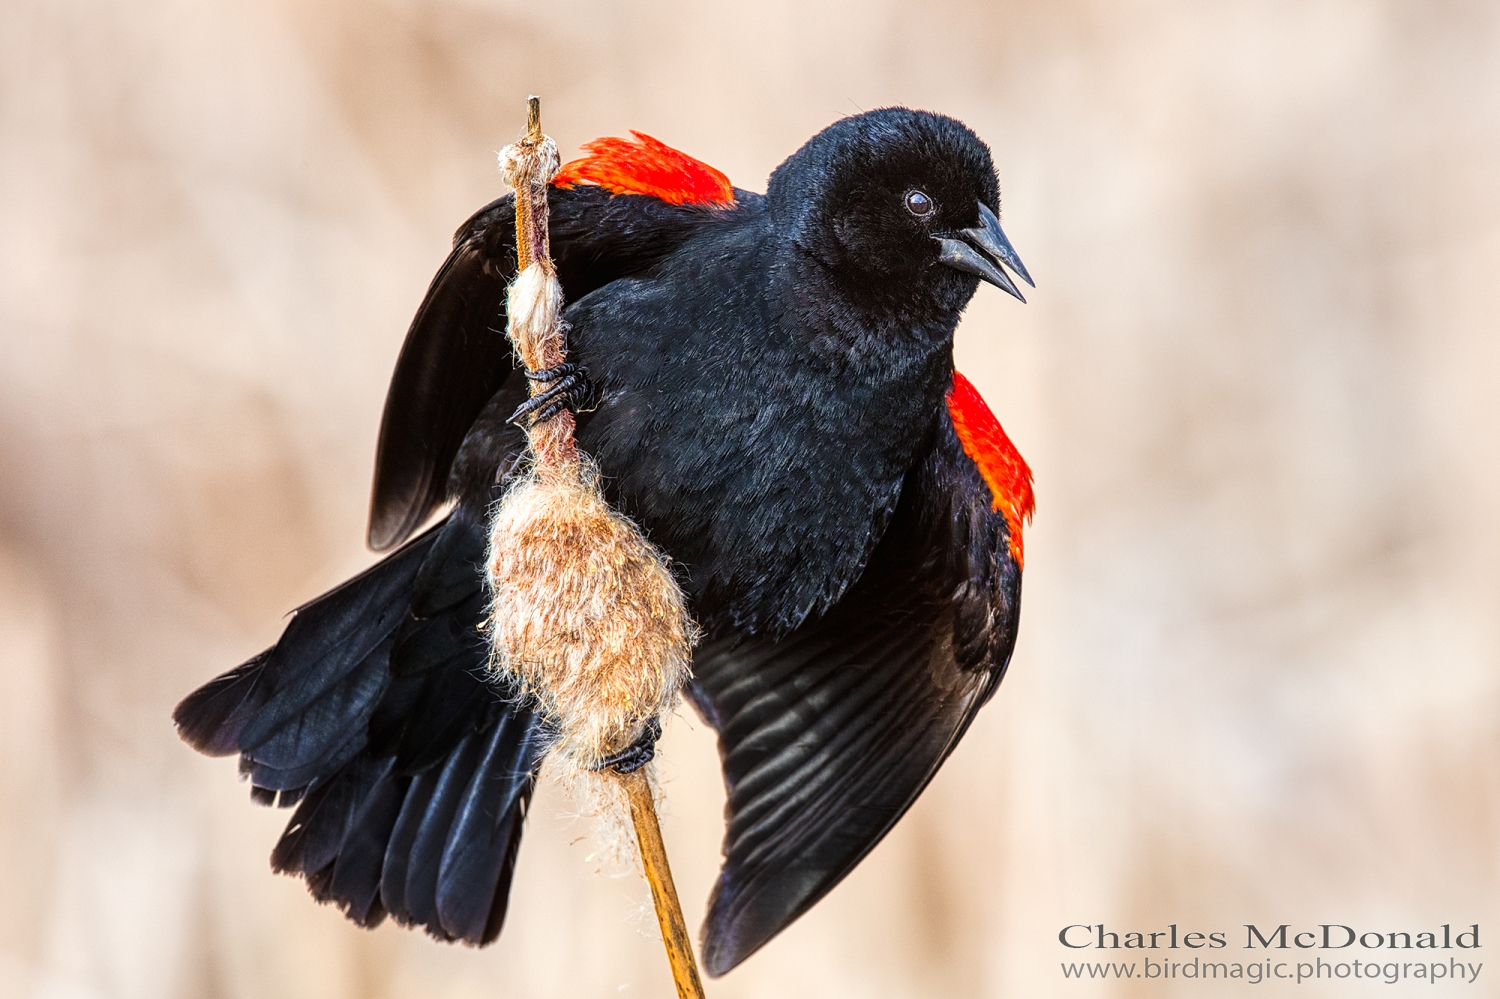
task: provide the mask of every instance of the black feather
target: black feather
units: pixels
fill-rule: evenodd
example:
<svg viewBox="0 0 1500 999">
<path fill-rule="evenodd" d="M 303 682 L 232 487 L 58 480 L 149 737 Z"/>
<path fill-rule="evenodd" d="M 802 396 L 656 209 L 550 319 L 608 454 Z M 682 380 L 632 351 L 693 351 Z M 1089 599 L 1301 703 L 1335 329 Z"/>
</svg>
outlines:
<svg viewBox="0 0 1500 999">
<path fill-rule="evenodd" d="M 437 889 L 444 852 L 461 802 L 480 768 L 486 749 L 486 741 L 476 731 L 464 735 L 447 759 L 416 829 L 406 871 L 404 896 L 406 920 L 426 927 L 429 933 L 441 939 L 452 939 L 457 936 L 444 926 L 438 912 Z"/>
<path fill-rule="evenodd" d="M 238 749 L 256 801 L 298 806 L 271 859 L 275 870 L 303 876 L 316 899 L 337 904 L 354 922 L 373 927 L 389 913 L 401 922 L 424 925 L 435 936 L 478 944 L 492 939 L 502 922 L 525 813 L 547 734 L 529 706 L 505 686 L 487 679 L 488 644 L 479 630 L 485 613 L 481 569 L 486 539 L 472 508 L 460 506 L 447 520 L 346 584 L 300 609 L 275 647 L 195 692 L 177 708 L 178 723 L 196 747 Z"/>
<path fill-rule="evenodd" d="M 351 670 L 309 704 L 252 743 L 244 742 L 242 772 L 250 774 L 258 786 L 284 790 L 299 787 L 341 765 L 364 745 L 368 720 L 389 683 L 389 658 L 392 639 L 388 636 Z M 274 782 L 268 776 L 278 772 Z"/>
<path fill-rule="evenodd" d="M 396 774 L 393 759 L 381 761 L 374 783 L 348 824 L 338 850 L 329 884 L 329 893 L 355 922 L 367 927 L 376 925 L 384 919 L 386 911 L 380 896 L 381 875 L 387 844 L 410 783 Z"/>
<path fill-rule="evenodd" d="M 489 943 L 500 931 L 521 826 L 533 787 L 534 774 L 550 737 L 531 715 L 523 719 L 498 711 L 499 720 L 485 739 L 483 756 L 459 804 L 445 842 L 435 888 L 437 913 L 443 929 L 452 936 L 477 944 Z"/>
<path fill-rule="evenodd" d="M 454 235 L 454 249 L 434 279 L 410 327 L 388 390 L 378 441 L 368 541 L 374 550 L 386 550 L 408 537 L 446 498 L 450 469 L 479 413 L 514 373 L 513 351 L 506 335 L 505 288 L 515 273 L 514 199 L 507 195 L 477 212 Z M 549 223 L 554 263 L 567 300 L 576 300 L 614 280 L 649 269 L 712 218 L 712 213 L 695 205 L 674 205 L 644 197 L 617 198 L 594 186 L 552 191 L 549 198 Z M 512 409 L 527 396 L 523 381 L 514 381 Z"/>
<path fill-rule="evenodd" d="M 887 832 L 920 794 L 1000 680 L 1013 644 L 1020 578 L 997 570 L 1010 564 L 1002 517 L 988 509 L 988 494 L 945 418 L 928 457 L 908 476 L 893 520 L 858 582 L 827 615 L 780 638 L 723 638 L 695 656 L 694 702 L 719 733 L 727 793 L 725 859 L 704 928 L 703 959 L 709 975 L 721 975 L 742 961 L 832 889 Z"/>
<path fill-rule="evenodd" d="M 317 701 L 362 665 L 403 621 L 415 576 L 439 532 L 428 533 L 367 571 L 298 610 L 277 645 L 267 652 L 261 680 L 269 695 L 239 732 L 239 750 L 254 750 L 289 723 L 295 723 Z"/>
<path fill-rule="evenodd" d="M 182 738 L 195 749 L 210 756 L 223 756 L 239 752 L 241 733 L 245 724 L 262 706 L 268 694 L 260 683 L 271 650 L 266 650 L 243 664 L 211 681 L 188 696 L 174 710 L 173 719 Z"/>
<path fill-rule="evenodd" d="M 397 819 L 390 833 L 381 873 L 381 895 L 384 906 L 400 922 L 408 925 L 419 921 L 413 919 L 407 901 L 407 883 L 417 834 L 441 775 L 441 769 L 434 767 L 420 772 L 411 779 Z"/>
</svg>

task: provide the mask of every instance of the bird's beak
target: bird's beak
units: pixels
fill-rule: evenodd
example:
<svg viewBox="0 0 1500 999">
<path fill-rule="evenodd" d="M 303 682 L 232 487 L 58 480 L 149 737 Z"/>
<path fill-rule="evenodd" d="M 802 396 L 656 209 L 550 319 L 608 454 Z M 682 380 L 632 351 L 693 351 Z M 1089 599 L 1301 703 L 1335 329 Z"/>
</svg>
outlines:
<svg viewBox="0 0 1500 999">
<path fill-rule="evenodd" d="M 939 261 L 956 269 L 977 275 L 986 281 L 999 287 L 1025 303 L 1025 298 L 1009 275 L 1000 267 L 1001 262 L 1029 285 L 1035 287 L 1034 283 L 1002 229 L 995 214 L 981 201 L 978 205 L 981 222 L 980 226 L 962 230 L 953 236 L 933 236 L 940 244 Z"/>
</svg>

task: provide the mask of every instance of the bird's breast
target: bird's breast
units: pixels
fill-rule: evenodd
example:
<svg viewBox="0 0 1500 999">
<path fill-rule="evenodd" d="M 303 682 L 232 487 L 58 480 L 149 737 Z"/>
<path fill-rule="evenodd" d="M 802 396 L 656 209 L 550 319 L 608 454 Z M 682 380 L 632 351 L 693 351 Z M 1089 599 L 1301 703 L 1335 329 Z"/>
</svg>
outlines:
<svg viewBox="0 0 1500 999">
<path fill-rule="evenodd" d="M 598 460 L 613 497 L 682 568 L 699 621 L 709 630 L 784 631 L 829 608 L 859 575 L 899 498 L 901 483 L 933 421 L 941 395 L 927 402 L 905 396 L 902 385 L 842 381 L 831 373 L 800 365 L 794 354 L 771 343 L 759 351 L 706 349 L 689 343 L 670 356 L 657 355 L 650 378 L 610 382 L 580 444 Z"/>
<path fill-rule="evenodd" d="M 951 344 L 918 354 L 893 350 L 888 363 L 860 368 L 857 374 L 814 356 L 807 324 L 777 287 L 785 255 L 759 222 L 750 222 L 685 248 L 650 276 L 620 280 L 581 299 L 569 311 L 571 350 L 588 368 L 603 396 L 598 408 L 580 428 L 580 444 L 601 465 L 611 496 L 680 566 L 699 621 L 709 631 L 784 631 L 827 609 L 856 580 L 894 510 L 903 478 L 935 424 L 951 370 Z"/>
</svg>

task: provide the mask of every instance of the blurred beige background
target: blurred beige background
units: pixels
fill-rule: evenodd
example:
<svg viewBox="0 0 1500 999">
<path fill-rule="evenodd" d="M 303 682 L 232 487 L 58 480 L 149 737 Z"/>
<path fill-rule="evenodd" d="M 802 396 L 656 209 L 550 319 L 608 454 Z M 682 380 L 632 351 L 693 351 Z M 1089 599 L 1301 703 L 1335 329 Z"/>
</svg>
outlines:
<svg viewBox="0 0 1500 999">
<path fill-rule="evenodd" d="M 502 190 L 492 153 L 519 132 L 525 94 L 543 94 L 546 126 L 567 151 L 593 136 L 642 129 L 709 161 L 750 189 L 816 129 L 853 110 L 900 102 L 961 117 L 994 146 L 1008 231 L 1040 285 L 1027 307 L 984 288 L 959 331 L 957 352 L 1038 475 L 1021 638 L 1008 682 L 910 816 L 834 895 L 709 993 L 729 998 L 1243 995 L 1246 984 L 1063 982 L 1058 929 L 1071 922 L 1140 930 L 1340 922 L 1383 931 L 1480 922 L 1492 956 L 1500 931 L 1500 7 L 1486 0 L 768 2 L 730 6 L 627 2 L 10 0 L 0 8 L 0 995 L 52 999 L 670 996 L 643 884 L 596 876 L 562 799 L 544 788 L 523 845 L 508 928 L 485 952 L 440 945 L 389 925 L 367 934 L 268 869 L 266 857 L 288 815 L 252 806 L 231 761 L 199 758 L 176 740 L 168 715 L 178 697 L 274 640 L 285 612 L 372 561 L 361 545 L 378 410 L 402 334 L 459 221 Z M 711 735 L 685 715 L 666 742 L 669 848 L 695 925 L 717 864 L 722 799 Z M 1414 988 L 1328 982 L 1259 991 L 1312 997 Z M 1431 994 L 1500 995 L 1500 961 L 1471 986 L 1446 984 Z"/>
</svg>

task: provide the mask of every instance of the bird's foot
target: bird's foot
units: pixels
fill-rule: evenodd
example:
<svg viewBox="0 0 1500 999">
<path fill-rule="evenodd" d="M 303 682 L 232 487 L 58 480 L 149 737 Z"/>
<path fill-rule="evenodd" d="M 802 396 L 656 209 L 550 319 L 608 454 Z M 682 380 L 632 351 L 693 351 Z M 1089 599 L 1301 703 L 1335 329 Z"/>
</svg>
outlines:
<svg viewBox="0 0 1500 999">
<path fill-rule="evenodd" d="M 647 722 L 639 739 L 633 744 L 621 752 L 598 763 L 593 769 L 600 771 L 613 770 L 620 774 L 628 774 L 640 769 L 654 758 L 655 745 L 661 734 L 661 725 L 657 719 L 653 718 Z"/>
<path fill-rule="evenodd" d="M 525 376 L 532 381 L 550 383 L 545 389 L 521 405 L 511 415 L 506 422 L 525 427 L 529 416 L 536 415 L 529 421 L 534 424 L 544 422 L 566 409 L 576 413 L 590 407 L 596 398 L 595 387 L 588 377 L 586 369 L 579 365 L 565 363 L 555 367 L 536 371 L 525 371 Z"/>
</svg>

